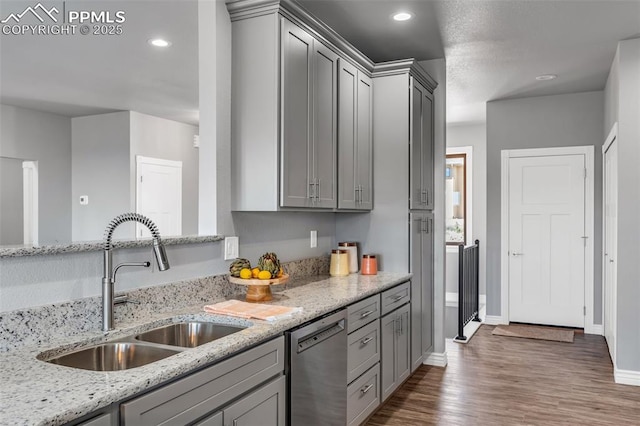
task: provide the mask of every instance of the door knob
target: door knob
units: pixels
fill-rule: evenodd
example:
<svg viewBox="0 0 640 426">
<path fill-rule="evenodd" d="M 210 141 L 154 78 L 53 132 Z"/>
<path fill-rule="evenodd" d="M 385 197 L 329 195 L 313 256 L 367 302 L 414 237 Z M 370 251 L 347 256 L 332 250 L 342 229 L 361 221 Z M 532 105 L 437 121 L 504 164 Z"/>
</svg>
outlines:
<svg viewBox="0 0 640 426">
<path fill-rule="evenodd" d="M 516 257 L 521 256 L 524 254 L 522 253 L 513 252 L 512 255 L 512 256 Z"/>
</svg>

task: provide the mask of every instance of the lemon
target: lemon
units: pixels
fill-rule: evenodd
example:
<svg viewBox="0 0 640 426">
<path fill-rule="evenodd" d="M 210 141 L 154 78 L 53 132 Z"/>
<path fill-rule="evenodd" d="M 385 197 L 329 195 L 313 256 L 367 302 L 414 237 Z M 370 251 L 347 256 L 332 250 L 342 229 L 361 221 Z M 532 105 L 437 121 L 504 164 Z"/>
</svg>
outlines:
<svg viewBox="0 0 640 426">
<path fill-rule="evenodd" d="M 258 275 L 258 278 L 262 280 L 266 280 L 271 278 L 271 273 L 268 271 L 260 271 Z"/>
<path fill-rule="evenodd" d="M 252 272 L 251 270 L 247 268 L 243 268 L 240 272 L 240 278 L 245 279 L 250 279 L 252 276 Z"/>
<path fill-rule="evenodd" d="M 256 267 L 251 270 L 252 274 L 252 278 L 258 278 L 258 277 L 260 270 L 258 267 Z"/>
</svg>

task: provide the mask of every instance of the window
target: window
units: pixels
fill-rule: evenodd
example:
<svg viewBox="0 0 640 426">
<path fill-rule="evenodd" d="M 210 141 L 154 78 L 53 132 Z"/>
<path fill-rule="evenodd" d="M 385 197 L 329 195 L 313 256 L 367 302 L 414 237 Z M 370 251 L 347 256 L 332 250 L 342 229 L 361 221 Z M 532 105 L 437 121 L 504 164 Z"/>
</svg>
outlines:
<svg viewBox="0 0 640 426">
<path fill-rule="evenodd" d="M 447 148 L 445 172 L 445 182 L 446 188 L 445 193 L 446 245 L 453 245 L 466 244 L 470 238 L 470 183 L 469 179 L 471 155 L 471 147 L 465 147 L 461 148 Z"/>
</svg>

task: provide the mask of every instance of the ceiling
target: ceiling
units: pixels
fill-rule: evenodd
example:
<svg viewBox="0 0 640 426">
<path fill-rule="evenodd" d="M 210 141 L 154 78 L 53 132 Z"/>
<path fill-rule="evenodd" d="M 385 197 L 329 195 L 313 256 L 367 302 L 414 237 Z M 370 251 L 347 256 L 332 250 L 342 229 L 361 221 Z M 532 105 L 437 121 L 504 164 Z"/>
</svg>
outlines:
<svg viewBox="0 0 640 426">
<path fill-rule="evenodd" d="M 596 90 L 603 90 L 618 40 L 640 36 L 640 0 L 298 0 L 302 5 L 376 62 L 414 57 L 420 61 L 446 57 L 447 71 L 447 122 L 485 122 L 485 103 L 490 100 Z M 191 123 L 198 123 L 198 41 L 197 2 L 193 0 L 156 1 L 148 0 L 126 1 L 103 0 L 90 2 L 92 10 L 124 10 L 126 14 L 122 36 L 0 36 L 0 102 L 73 116 L 127 109 Z M 12 12 L 19 12 L 37 1 L 3 0 L 0 4 L 0 19 Z M 171 40 L 172 46 L 164 50 L 150 47 L 146 40 L 160 35 Z M 413 13 L 414 19 L 404 22 L 392 22 L 390 14 L 401 9 Z M 66 0 L 66 10 L 86 9 L 89 2 Z M 558 74 L 557 80 L 538 82 L 534 76 L 548 73 Z M 62 7 L 62 0 L 42 3 Z"/>
<path fill-rule="evenodd" d="M 132 110 L 196 125 L 199 121 L 198 94 L 198 4 L 195 0 L 151 1 L 147 0 L 125 1 L 64 1 L 41 1 L 45 6 L 68 10 L 125 11 L 121 35 L 0 35 L 0 103 L 51 112 L 71 117 L 123 110 Z M 37 4 L 38 0 L 2 1 L 0 5 L 0 19 L 4 19 L 11 13 L 19 13 L 27 7 Z M 157 37 L 167 38 L 173 44 L 163 50 L 149 45 L 148 40 Z M 20 23 L 38 24 L 35 17 L 27 14 Z"/>
<path fill-rule="evenodd" d="M 298 0 L 304 7 L 335 30 L 374 61 L 382 61 L 414 57 L 420 61 L 446 57 L 447 81 L 447 123 L 485 122 L 486 101 L 498 99 L 603 90 L 619 39 L 640 37 L 640 0 L 620 1 L 614 0 L 398 0 Z M 414 16 L 412 20 L 396 23 L 389 17 L 398 10 L 410 11 Z M 558 75 L 557 79 L 544 82 L 535 81 L 536 76 L 549 73 Z"/>
</svg>

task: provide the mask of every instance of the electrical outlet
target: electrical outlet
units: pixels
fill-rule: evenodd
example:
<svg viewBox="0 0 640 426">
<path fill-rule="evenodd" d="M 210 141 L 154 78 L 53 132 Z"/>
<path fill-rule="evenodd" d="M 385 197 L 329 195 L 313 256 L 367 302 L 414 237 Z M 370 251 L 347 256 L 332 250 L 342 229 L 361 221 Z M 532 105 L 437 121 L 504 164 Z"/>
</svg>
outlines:
<svg viewBox="0 0 640 426">
<path fill-rule="evenodd" d="M 310 233 L 310 248 L 314 248 L 317 247 L 317 231 L 315 230 L 311 230 Z"/>
<path fill-rule="evenodd" d="M 225 237 L 224 242 L 224 260 L 230 260 L 235 259 L 239 257 L 239 237 Z"/>
</svg>

